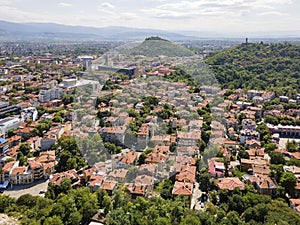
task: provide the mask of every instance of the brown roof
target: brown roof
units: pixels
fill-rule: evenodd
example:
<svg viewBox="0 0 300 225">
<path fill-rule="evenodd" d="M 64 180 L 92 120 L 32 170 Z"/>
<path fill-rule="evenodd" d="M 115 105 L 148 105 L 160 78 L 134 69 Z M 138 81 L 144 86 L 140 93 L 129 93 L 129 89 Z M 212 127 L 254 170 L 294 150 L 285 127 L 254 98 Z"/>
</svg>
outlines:
<svg viewBox="0 0 300 225">
<path fill-rule="evenodd" d="M 169 154 L 170 150 L 170 146 L 157 146 L 159 145 L 155 146 L 154 151 L 152 152 L 163 154 L 167 155 L 165 154 Z"/>
<path fill-rule="evenodd" d="M 158 165 L 154 164 L 148 163 L 150 164 L 142 164 L 139 168 L 138 172 L 142 174 L 143 173 L 145 173 L 154 174 L 157 168 L 157 166 Z"/>
<path fill-rule="evenodd" d="M 116 187 L 117 183 L 118 182 L 114 181 L 105 180 L 100 187 L 100 188 L 104 190 L 111 191 Z"/>
<path fill-rule="evenodd" d="M 181 168 L 181 170 L 177 176 L 176 174 L 176 179 L 177 181 L 193 183 L 195 182 L 196 168 L 196 166 L 185 166 Z"/>
<path fill-rule="evenodd" d="M 255 149 L 253 148 L 247 151 L 250 157 L 251 156 L 259 156 L 263 157 L 264 155 L 264 149 Z"/>
<path fill-rule="evenodd" d="M 291 153 L 294 158 L 300 160 L 300 152 L 294 152 L 292 153 Z"/>
<path fill-rule="evenodd" d="M 186 132 L 178 131 L 177 133 L 177 137 L 180 139 L 191 139 L 196 140 L 194 139 L 198 140 L 201 139 L 201 131 L 195 130 L 196 131 Z"/>
<path fill-rule="evenodd" d="M 57 185 L 60 185 L 61 181 L 62 183 L 63 178 L 74 179 L 78 179 L 79 177 L 76 171 L 76 170 L 72 169 L 74 170 L 71 170 L 64 172 L 53 174 L 52 173 L 52 177 L 49 182 Z"/>
<path fill-rule="evenodd" d="M 148 154 L 145 160 L 146 163 L 159 163 L 163 162 L 166 158 L 166 155 L 161 154 L 157 153 L 152 153 Z"/>
<path fill-rule="evenodd" d="M 256 183 L 257 186 L 261 189 L 275 189 L 277 186 L 274 180 L 267 175 L 257 175 L 259 176 L 251 177 L 250 176 L 250 180 L 252 183 Z"/>
<path fill-rule="evenodd" d="M 138 185 L 132 184 L 128 186 L 128 190 L 131 194 L 140 195 L 145 195 L 147 189 L 147 185 Z"/>
<path fill-rule="evenodd" d="M 176 181 L 173 188 L 172 193 L 174 195 L 186 195 L 191 196 L 193 193 L 193 185 L 192 183 L 188 183 Z"/>
<path fill-rule="evenodd" d="M 2 168 L 2 172 L 1 170 L 2 173 L 7 172 L 9 172 L 12 168 L 16 162 L 17 161 L 13 161 L 6 163 Z"/>
<path fill-rule="evenodd" d="M 244 188 L 244 184 L 243 182 L 238 179 L 240 178 L 235 177 L 229 178 L 230 177 L 226 178 L 222 178 L 218 179 L 218 187 L 221 189 L 234 190 L 234 188 L 239 187 L 242 191 Z"/>
<path fill-rule="evenodd" d="M 182 165 L 195 165 L 196 163 L 196 162 L 195 158 L 189 156 L 185 156 L 186 155 L 182 156 L 177 156 L 176 158 L 176 162 L 181 164 Z"/>
<path fill-rule="evenodd" d="M 131 152 L 128 152 L 124 155 L 118 156 L 117 159 L 119 161 L 126 164 L 133 164 L 136 159 L 138 155 L 138 153 L 134 151 L 129 151 Z"/>
<path fill-rule="evenodd" d="M 89 186 L 94 187 L 96 185 L 100 185 L 103 179 L 103 176 L 102 175 L 94 174 L 92 175 L 91 176 L 89 182 Z"/>
<path fill-rule="evenodd" d="M 143 175 L 139 175 L 141 176 L 137 176 L 135 179 L 135 184 L 140 185 L 153 185 L 154 181 L 154 177 L 153 176 Z"/>
<path fill-rule="evenodd" d="M 270 166 L 263 165 L 265 166 L 257 165 L 253 165 L 252 168 L 254 173 L 257 174 L 261 174 L 268 175 L 271 171 L 269 167 Z"/>
<path fill-rule="evenodd" d="M 11 175 L 15 175 L 22 174 L 26 172 L 27 168 L 26 166 L 21 166 L 23 167 L 16 167 L 12 170 Z"/>
<path fill-rule="evenodd" d="M 84 170 L 83 173 L 85 177 L 91 177 L 94 172 L 96 172 L 96 168 L 91 168 Z"/>
<path fill-rule="evenodd" d="M 108 177 L 119 178 L 125 178 L 127 174 L 128 170 L 124 169 L 116 169 L 112 171 L 108 174 Z"/>
</svg>

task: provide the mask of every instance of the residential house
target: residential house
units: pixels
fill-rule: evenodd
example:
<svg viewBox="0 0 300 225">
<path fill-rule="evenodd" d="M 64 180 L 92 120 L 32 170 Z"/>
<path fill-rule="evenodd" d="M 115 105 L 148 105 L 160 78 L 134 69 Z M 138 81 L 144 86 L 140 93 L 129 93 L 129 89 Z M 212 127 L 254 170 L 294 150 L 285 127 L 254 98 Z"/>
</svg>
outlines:
<svg viewBox="0 0 300 225">
<path fill-rule="evenodd" d="M 133 199 L 139 196 L 148 197 L 149 197 L 150 193 L 149 192 L 148 187 L 147 185 L 143 185 L 130 184 L 127 188 Z"/>
<path fill-rule="evenodd" d="M 104 180 L 100 187 L 100 189 L 105 190 L 106 190 L 109 195 L 113 195 L 114 191 L 116 190 L 118 186 L 117 185 L 118 182 L 117 181 L 105 180 Z"/>
<path fill-rule="evenodd" d="M 219 178 L 218 181 L 217 186 L 218 184 L 218 188 L 222 190 L 222 189 L 226 189 L 230 191 L 232 191 L 236 188 L 239 188 L 240 190 L 244 190 L 244 184 L 243 182 L 238 179 L 240 178 L 234 177 L 229 177 L 225 178 Z"/>
<path fill-rule="evenodd" d="M 124 169 L 115 169 L 109 173 L 107 177 L 108 177 L 109 180 L 113 180 L 118 182 L 121 183 L 125 183 L 127 174 L 128 172 L 128 170 Z"/>
<path fill-rule="evenodd" d="M 157 172 L 157 168 L 158 168 L 157 164 L 153 164 L 149 163 L 150 164 L 143 164 L 139 167 L 138 172 L 139 175 L 143 175 L 154 176 L 154 178 Z"/>
<path fill-rule="evenodd" d="M 267 195 L 271 196 L 275 196 L 277 187 L 277 184 L 275 180 L 271 178 L 267 175 L 258 175 L 254 176 L 250 176 L 249 180 L 254 186 L 258 191 L 258 193 Z"/>
<path fill-rule="evenodd" d="M 245 129 L 246 130 L 241 130 L 240 133 L 240 143 L 244 145 L 246 142 L 246 140 L 250 140 L 253 139 L 257 141 L 260 141 L 260 135 L 257 131 Z"/>
<path fill-rule="evenodd" d="M 105 142 L 109 142 L 117 144 L 124 144 L 125 138 L 125 136 L 126 126 L 117 126 L 113 127 L 105 127 L 101 128 L 99 132 L 101 136 Z"/>
<path fill-rule="evenodd" d="M 255 130 L 257 126 L 255 121 L 251 119 L 243 119 L 242 122 L 242 129 L 244 130 L 248 129 L 246 130 L 251 130 L 251 131 Z"/>
<path fill-rule="evenodd" d="M 197 146 L 188 146 L 190 147 L 185 146 L 181 146 L 177 148 L 177 155 L 182 156 L 182 155 L 186 155 L 192 157 L 196 156 L 195 155 L 195 154 L 199 154 L 199 147 Z"/>
<path fill-rule="evenodd" d="M 261 166 L 265 166 L 269 165 L 268 161 L 265 159 L 261 157 L 251 157 L 250 159 L 246 159 L 242 158 L 241 161 L 241 165 L 242 171 L 248 172 L 247 171 L 250 169 L 252 169 L 252 166 L 255 165 Z"/>
<path fill-rule="evenodd" d="M 90 177 L 89 182 L 87 184 L 88 187 L 90 187 L 91 191 L 94 192 L 100 188 L 103 183 L 104 180 L 104 176 L 99 174 L 92 174 Z"/>
<path fill-rule="evenodd" d="M 35 181 L 38 180 L 43 179 L 45 175 L 45 173 L 43 165 L 35 160 L 35 158 L 30 158 L 32 159 L 28 159 L 29 169 L 31 172 L 32 174 L 33 172 L 33 177 Z"/>
<path fill-rule="evenodd" d="M 298 198 L 296 199 L 289 199 L 290 205 L 290 207 L 298 213 L 300 213 L 300 199 Z"/>
<path fill-rule="evenodd" d="M 147 124 L 142 124 L 142 125 L 138 131 L 137 134 L 137 146 L 135 146 L 137 150 L 142 150 L 146 148 L 149 141 L 150 133 L 149 125 Z"/>
<path fill-rule="evenodd" d="M 5 181 L 9 181 L 10 179 L 10 175 L 12 171 L 15 167 L 18 167 L 19 163 L 18 161 L 10 161 L 12 162 L 8 162 L 2 167 L 0 180 L 2 184 Z"/>
<path fill-rule="evenodd" d="M 189 196 L 190 200 L 192 197 L 193 192 L 193 188 L 194 188 L 192 183 L 189 183 L 176 181 L 172 190 L 172 195 L 177 195 L 175 196 L 180 195 Z"/>
<path fill-rule="evenodd" d="M 20 166 L 13 168 L 11 172 L 10 177 L 9 179 L 11 184 L 17 185 L 22 184 L 28 184 L 34 181 L 34 177 L 32 172 L 31 174 L 31 171 L 29 171 L 27 166 Z"/>
<path fill-rule="evenodd" d="M 208 170 L 209 174 L 213 177 L 224 177 L 225 172 L 225 168 L 224 163 L 215 161 L 216 160 L 210 160 L 208 164 Z"/>
<path fill-rule="evenodd" d="M 60 185 L 64 178 L 69 179 L 71 180 L 72 186 L 77 186 L 79 182 L 79 175 L 78 175 L 76 170 L 74 169 L 71 170 L 59 173 L 57 173 L 50 175 L 50 177 L 49 184 Z"/>
<path fill-rule="evenodd" d="M 138 153 L 134 151 L 130 151 L 126 153 L 116 156 L 114 160 L 113 158 L 114 166 L 117 168 L 128 168 L 130 166 L 135 165 L 136 161 L 137 161 Z"/>
<path fill-rule="evenodd" d="M 194 131 L 187 132 L 177 131 L 177 140 L 178 146 L 199 146 L 199 145 L 201 138 L 201 131 L 199 130 L 192 130 Z"/>
<path fill-rule="evenodd" d="M 146 156 L 145 163 L 149 164 L 150 163 L 160 163 L 164 162 L 167 156 L 163 154 L 157 153 L 150 153 Z"/>
<path fill-rule="evenodd" d="M 179 172 L 176 176 L 175 178 L 177 181 L 184 182 L 193 183 L 195 182 L 196 170 L 196 166 L 183 166 Z"/>
</svg>

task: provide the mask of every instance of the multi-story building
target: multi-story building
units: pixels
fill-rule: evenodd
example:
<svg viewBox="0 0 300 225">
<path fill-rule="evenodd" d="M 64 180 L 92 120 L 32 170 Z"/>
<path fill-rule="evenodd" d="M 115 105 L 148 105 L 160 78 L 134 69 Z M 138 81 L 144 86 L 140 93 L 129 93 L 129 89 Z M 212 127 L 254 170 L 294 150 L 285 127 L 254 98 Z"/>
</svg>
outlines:
<svg viewBox="0 0 300 225">
<path fill-rule="evenodd" d="M 19 125 L 21 121 L 19 118 L 15 117 L 6 117 L 5 119 L 1 119 L 0 122 L 0 130 L 4 133 L 8 132 L 10 130 L 18 128 Z"/>
<path fill-rule="evenodd" d="M 27 166 L 19 166 L 14 168 L 13 168 L 10 175 L 10 183 L 13 184 L 17 185 L 22 184 L 27 184 L 33 182 L 34 178 L 34 174 L 29 171 Z"/>
<path fill-rule="evenodd" d="M 101 136 L 105 142 L 111 142 L 117 144 L 123 144 L 125 140 L 125 135 L 126 127 L 124 126 L 117 126 L 115 127 L 105 127 L 101 128 L 99 132 Z"/>
<path fill-rule="evenodd" d="M 255 130 L 257 126 L 255 121 L 250 119 L 243 119 L 242 122 L 242 129 Z"/>
<path fill-rule="evenodd" d="M 38 116 L 38 112 L 36 108 L 34 107 L 28 107 L 30 108 L 26 108 L 22 109 L 21 113 L 21 117 L 22 121 L 27 122 L 30 120 L 34 121 L 36 120 Z"/>
<path fill-rule="evenodd" d="M 177 140 L 178 146 L 198 146 L 200 142 L 201 138 L 201 131 L 199 130 L 193 130 L 189 132 L 185 132 L 179 131 L 177 133 Z"/>
<path fill-rule="evenodd" d="M 52 100 L 59 99 L 61 99 L 63 95 L 63 89 L 61 88 L 54 88 L 46 90 L 41 90 L 39 94 L 39 101 L 43 103 L 44 102 L 48 102 Z"/>
<path fill-rule="evenodd" d="M 256 131 L 255 130 L 243 129 L 245 130 L 241 130 L 240 135 L 240 142 L 241 144 L 245 144 L 246 142 L 246 140 L 250 140 L 253 139 L 257 141 L 261 140 L 260 139 L 260 134 Z"/>
</svg>

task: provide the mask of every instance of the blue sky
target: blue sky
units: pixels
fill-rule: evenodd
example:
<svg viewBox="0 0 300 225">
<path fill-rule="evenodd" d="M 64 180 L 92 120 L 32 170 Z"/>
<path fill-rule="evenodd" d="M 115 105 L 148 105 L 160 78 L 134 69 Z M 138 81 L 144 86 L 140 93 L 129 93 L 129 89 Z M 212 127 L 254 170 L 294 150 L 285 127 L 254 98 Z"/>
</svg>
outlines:
<svg viewBox="0 0 300 225">
<path fill-rule="evenodd" d="M 300 0 L 195 0 L 191 1 L 169 0 L 109 0 L 105 1 L 99 0 L 53 0 L 49 1 L 43 0 L 0 0 L 0 20 L 4 20 L 16 22 L 52 22 L 71 25 L 78 25 L 102 27 L 107 26 L 121 26 L 170 30 L 210 31 L 227 32 L 261 31 L 266 32 L 271 31 L 300 30 Z"/>
</svg>

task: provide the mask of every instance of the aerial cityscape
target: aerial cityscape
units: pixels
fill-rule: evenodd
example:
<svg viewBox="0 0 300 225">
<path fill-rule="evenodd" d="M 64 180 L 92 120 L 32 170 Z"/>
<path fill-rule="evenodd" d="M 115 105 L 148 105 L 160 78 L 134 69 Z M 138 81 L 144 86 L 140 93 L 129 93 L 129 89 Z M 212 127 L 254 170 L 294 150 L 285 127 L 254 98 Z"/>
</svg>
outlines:
<svg viewBox="0 0 300 225">
<path fill-rule="evenodd" d="M 217 0 L 177 1 L 164 0 L 130 1 L 67 1 L 5 0 L 0 3 L 0 224 L 11 225 L 153 225 L 262 225 L 300 225 L 300 26 L 300 2 L 293 0 Z"/>
</svg>

